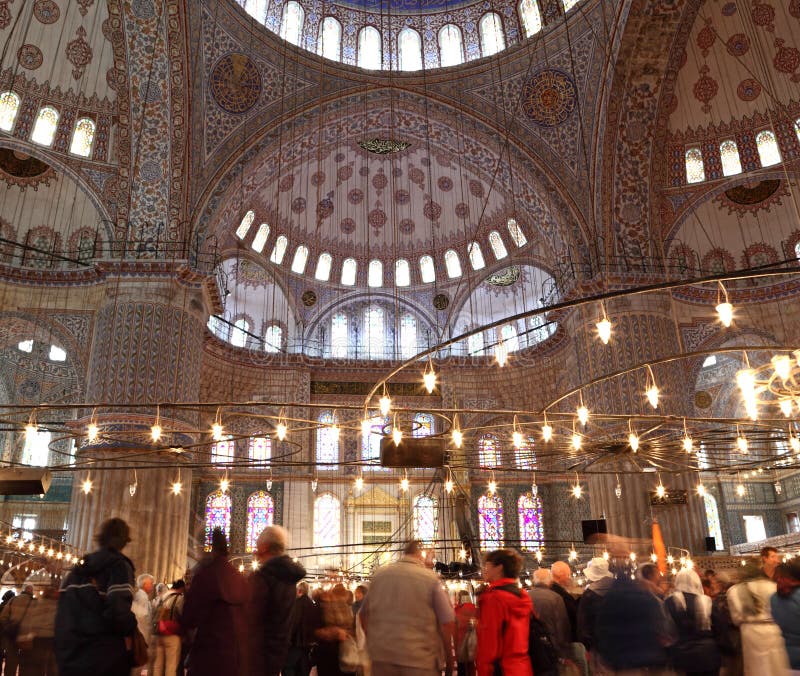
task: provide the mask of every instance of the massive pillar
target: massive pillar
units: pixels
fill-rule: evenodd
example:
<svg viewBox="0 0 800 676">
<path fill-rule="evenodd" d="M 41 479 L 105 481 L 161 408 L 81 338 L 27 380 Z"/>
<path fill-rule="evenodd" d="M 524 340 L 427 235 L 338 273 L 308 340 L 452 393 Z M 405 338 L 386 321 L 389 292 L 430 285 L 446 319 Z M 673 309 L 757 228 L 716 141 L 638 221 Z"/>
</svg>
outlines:
<svg viewBox="0 0 800 676">
<path fill-rule="evenodd" d="M 181 447 L 192 443 L 196 435 L 197 412 L 173 407 L 174 403 L 197 402 L 205 315 L 201 285 L 171 272 L 164 275 L 130 274 L 109 281 L 106 301 L 97 316 L 88 374 L 87 404 L 97 408 L 88 411 L 78 425 L 85 427 L 93 417 L 99 427 L 100 435 L 95 443 L 86 442 L 78 449 L 77 464 L 86 468 L 75 478 L 69 521 L 70 543 L 89 552 L 94 547 L 93 536 L 102 521 L 112 516 L 124 518 L 131 526 L 133 540 L 125 552 L 134 562 L 137 573 L 149 572 L 159 580 L 172 580 L 184 574 L 190 513 L 191 469 L 180 467 L 181 494 L 171 492 L 171 485 L 178 479 L 178 468 L 193 455 Z M 164 435 L 157 445 L 149 438 L 159 404 L 160 422 Z M 82 483 L 87 477 L 93 482 L 91 491 L 86 495 Z"/>
</svg>

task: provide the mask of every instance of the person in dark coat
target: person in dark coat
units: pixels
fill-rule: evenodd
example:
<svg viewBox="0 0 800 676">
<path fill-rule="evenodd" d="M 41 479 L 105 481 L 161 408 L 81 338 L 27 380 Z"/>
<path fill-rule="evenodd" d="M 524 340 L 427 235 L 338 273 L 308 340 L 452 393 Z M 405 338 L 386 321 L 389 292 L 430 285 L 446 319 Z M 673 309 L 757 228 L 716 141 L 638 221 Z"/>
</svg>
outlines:
<svg viewBox="0 0 800 676">
<path fill-rule="evenodd" d="M 253 676 L 278 676 L 286 661 L 289 648 L 292 610 L 296 596 L 296 584 L 306 576 L 305 569 L 285 554 L 288 532 L 280 526 L 269 526 L 259 535 L 256 545 L 256 558 L 261 565 L 251 577 L 251 596 L 248 613 L 250 644 L 250 654 L 249 673 Z"/>
<path fill-rule="evenodd" d="M 292 612 L 290 636 L 290 645 L 286 663 L 282 671 L 283 676 L 308 676 L 311 669 L 311 652 L 315 639 L 314 633 L 316 628 L 316 608 L 314 602 L 308 596 L 309 587 L 307 583 L 302 582 L 297 585 L 297 593 Z"/>
<path fill-rule="evenodd" d="M 212 531 L 212 547 L 210 557 L 199 564 L 194 573 L 191 584 L 185 595 L 182 619 L 183 629 L 197 629 L 188 657 L 189 676 L 216 676 L 223 673 L 232 676 L 244 676 L 246 672 L 247 653 L 246 642 L 248 631 L 245 609 L 249 596 L 249 590 L 246 579 L 229 563 L 227 544 L 224 533 L 219 528 Z"/>
<path fill-rule="evenodd" d="M 552 583 L 550 589 L 559 595 L 564 601 L 571 629 L 571 641 L 577 642 L 577 618 L 578 600 L 567 590 L 571 586 L 572 576 L 572 571 L 568 563 L 561 561 L 556 561 L 551 567 Z"/>
<path fill-rule="evenodd" d="M 130 676 L 132 662 L 130 653 L 131 639 L 137 627 L 136 617 L 131 609 L 135 582 L 133 563 L 120 552 L 131 541 L 129 526 L 121 518 L 111 518 L 103 523 L 96 539 L 99 549 L 88 555 L 68 573 L 63 582 L 55 620 L 55 654 L 61 676 Z"/>
<path fill-rule="evenodd" d="M 592 558 L 584 571 L 584 575 L 589 582 L 587 587 L 582 596 L 578 606 L 577 623 L 578 640 L 585 646 L 587 651 L 592 651 L 595 646 L 595 636 L 598 610 L 606 594 L 611 587 L 614 579 L 609 569 L 608 561 L 601 557 Z"/>
</svg>

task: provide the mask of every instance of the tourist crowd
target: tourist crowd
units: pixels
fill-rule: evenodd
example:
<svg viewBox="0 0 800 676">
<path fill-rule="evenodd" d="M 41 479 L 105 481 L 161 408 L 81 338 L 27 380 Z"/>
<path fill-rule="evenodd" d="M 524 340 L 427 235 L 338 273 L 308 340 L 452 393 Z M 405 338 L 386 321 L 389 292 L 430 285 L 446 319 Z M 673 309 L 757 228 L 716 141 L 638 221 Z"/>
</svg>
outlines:
<svg viewBox="0 0 800 676">
<path fill-rule="evenodd" d="M 134 565 L 122 552 L 131 537 L 126 522 L 110 518 L 96 536 L 99 547 L 71 570 L 60 587 L 35 595 L 32 586 L 5 595 L 0 606 L 4 676 L 143 676 L 218 676 L 351 676 L 585 676 L 589 674 L 629 676 L 769 676 L 800 675 L 800 559 L 781 564 L 776 550 L 766 547 L 736 580 L 708 569 L 702 576 L 687 566 L 668 579 L 654 563 L 615 574 L 606 558 L 593 558 L 583 571 L 587 585 L 574 589 L 572 568 L 565 561 L 534 571 L 530 590 L 521 585 L 522 557 L 513 549 L 499 549 L 484 556 L 481 585 L 474 594 L 461 588 L 453 603 L 422 544 L 409 542 L 400 561 L 378 568 L 371 581 L 353 591 L 336 581 L 309 594 L 304 568 L 286 554 L 287 532 L 279 526 L 269 526 L 258 537 L 255 554 L 259 567 L 247 578 L 229 562 L 226 538 L 220 530 L 212 532 L 210 553 L 192 572 L 189 585 L 179 579 L 167 587 L 146 574 L 134 578 Z"/>
</svg>

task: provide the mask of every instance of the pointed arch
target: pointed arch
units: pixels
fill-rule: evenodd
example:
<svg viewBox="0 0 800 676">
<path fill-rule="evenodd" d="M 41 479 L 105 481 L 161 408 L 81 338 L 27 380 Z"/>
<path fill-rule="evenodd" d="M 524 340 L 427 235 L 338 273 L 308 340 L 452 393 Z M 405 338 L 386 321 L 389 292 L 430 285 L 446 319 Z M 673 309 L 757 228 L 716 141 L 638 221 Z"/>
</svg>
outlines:
<svg viewBox="0 0 800 676">
<path fill-rule="evenodd" d="M 503 505 L 502 500 L 499 496 L 486 494 L 480 497 L 478 503 L 478 512 L 480 547 L 484 550 L 492 550 L 504 547 L 504 534 Z"/>
<path fill-rule="evenodd" d="M 213 530 L 217 528 L 221 529 L 225 536 L 227 541 L 230 542 L 231 508 L 232 504 L 230 495 L 227 492 L 223 493 L 220 489 L 210 493 L 206 499 L 205 514 L 205 550 L 210 552 L 211 546 L 211 537 Z"/>
<path fill-rule="evenodd" d="M 247 506 L 246 549 L 247 553 L 255 551 L 258 538 L 262 531 L 269 526 L 273 525 L 274 517 L 274 499 L 266 492 L 261 490 L 253 493 L 248 497 Z"/>
</svg>

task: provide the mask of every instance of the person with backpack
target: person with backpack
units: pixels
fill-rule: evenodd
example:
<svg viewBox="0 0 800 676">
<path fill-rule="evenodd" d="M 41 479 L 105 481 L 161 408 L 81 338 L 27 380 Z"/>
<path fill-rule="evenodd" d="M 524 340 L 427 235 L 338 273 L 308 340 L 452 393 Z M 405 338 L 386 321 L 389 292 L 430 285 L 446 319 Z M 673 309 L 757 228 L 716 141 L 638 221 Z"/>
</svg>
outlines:
<svg viewBox="0 0 800 676">
<path fill-rule="evenodd" d="M 121 553 L 123 548 L 131 541 L 129 525 L 121 518 L 111 518 L 103 523 L 96 537 L 99 550 L 87 555 L 64 577 L 55 620 L 55 650 L 60 676 L 130 676 L 133 660 L 134 635 L 138 633 L 137 620 L 131 609 L 135 582 L 133 563 Z"/>
<path fill-rule="evenodd" d="M 16 675 L 19 664 L 19 650 L 17 644 L 17 640 L 21 624 L 36 601 L 33 595 L 34 588 L 30 585 L 26 585 L 22 593 L 14 597 L 5 605 L 0 613 L 0 631 L 2 631 L 2 643 L 5 653 L 5 667 L 4 674 Z"/>
<path fill-rule="evenodd" d="M 185 584 L 183 580 L 178 580 L 172 583 L 171 590 L 159 602 L 155 610 L 152 631 L 155 647 L 155 652 L 152 676 L 174 676 L 177 672 L 181 655 L 181 621 L 183 612 Z"/>
</svg>

